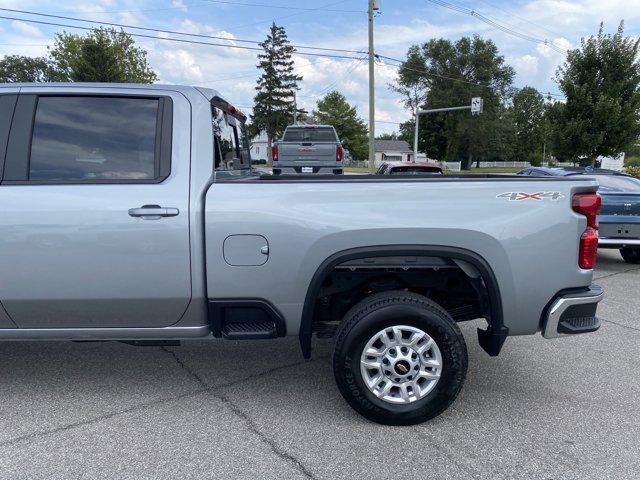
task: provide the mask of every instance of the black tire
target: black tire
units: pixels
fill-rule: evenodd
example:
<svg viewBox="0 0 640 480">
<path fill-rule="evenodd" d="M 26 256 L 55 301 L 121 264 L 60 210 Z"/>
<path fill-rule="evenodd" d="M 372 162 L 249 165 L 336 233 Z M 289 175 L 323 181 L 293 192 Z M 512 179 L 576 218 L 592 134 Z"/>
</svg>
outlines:
<svg viewBox="0 0 640 480">
<path fill-rule="evenodd" d="M 333 367 L 336 383 L 343 397 L 354 409 L 369 420 L 386 425 L 411 425 L 421 423 L 438 415 L 448 408 L 456 398 L 464 383 L 468 365 L 467 349 L 462 333 L 450 315 L 436 303 L 421 295 L 403 291 L 390 291 L 370 296 L 353 307 L 346 315 L 337 333 L 333 359 Z M 442 370 L 440 378 L 431 391 L 422 398 L 406 404 L 394 404 L 381 399 L 372 393 L 364 382 L 360 368 L 360 358 L 365 345 L 378 332 L 393 325 L 405 325 L 418 328 L 426 333 L 436 342 L 442 357 Z"/>
<path fill-rule="evenodd" d="M 640 248 L 636 247 L 624 247 L 620 249 L 620 253 L 625 262 L 632 264 L 640 264 Z"/>
</svg>

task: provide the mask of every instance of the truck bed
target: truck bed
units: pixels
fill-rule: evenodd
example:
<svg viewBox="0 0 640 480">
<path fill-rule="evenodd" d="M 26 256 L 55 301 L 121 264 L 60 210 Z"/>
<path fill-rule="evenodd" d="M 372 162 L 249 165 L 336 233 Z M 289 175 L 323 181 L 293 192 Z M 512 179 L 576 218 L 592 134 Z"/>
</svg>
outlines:
<svg viewBox="0 0 640 480">
<path fill-rule="evenodd" d="M 572 212 L 571 199 L 575 193 L 596 191 L 597 182 L 588 178 L 526 178 L 510 175 L 462 175 L 397 177 L 364 175 L 342 176 L 241 176 L 233 178 L 218 178 L 206 196 L 205 222 L 206 234 L 207 282 L 210 298 L 229 298 L 241 291 L 249 298 L 262 298 L 267 291 L 271 300 L 286 319 L 288 333 L 297 333 L 308 286 L 319 265 L 337 252 L 370 246 L 401 246 L 405 245 L 444 246 L 476 253 L 490 265 L 500 285 L 504 323 L 511 334 L 531 334 L 540 329 L 540 314 L 553 296 L 563 289 L 585 287 L 591 283 L 592 273 L 577 266 L 577 244 L 586 224 L 585 218 Z M 231 267 L 219 252 L 230 235 L 256 236 L 268 243 L 269 256 L 262 265 Z M 534 198 L 546 192 L 547 196 Z"/>
</svg>

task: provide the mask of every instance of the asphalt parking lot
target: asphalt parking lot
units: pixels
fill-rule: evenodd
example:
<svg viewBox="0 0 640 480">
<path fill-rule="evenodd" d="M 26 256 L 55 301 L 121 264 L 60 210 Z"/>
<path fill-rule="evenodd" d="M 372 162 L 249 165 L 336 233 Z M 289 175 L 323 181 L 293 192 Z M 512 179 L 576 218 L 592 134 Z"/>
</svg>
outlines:
<svg viewBox="0 0 640 480">
<path fill-rule="evenodd" d="M 596 277 L 607 293 L 598 313 L 606 320 L 598 333 L 548 342 L 539 336 L 508 339 L 500 357 L 490 358 L 477 347 L 474 321 L 463 325 L 471 356 L 466 386 L 453 407 L 432 422 L 414 427 L 383 427 L 362 419 L 345 404 L 334 385 L 329 361 L 330 343 L 317 343 L 313 360 L 303 362 L 295 339 L 272 342 L 196 342 L 177 347 L 135 347 L 117 343 L 0 343 L 0 479 L 116 478 L 269 478 L 355 479 L 360 478 L 520 478 L 533 479 L 638 478 L 640 474 L 640 294 L 640 267 L 623 263 L 617 251 L 601 251 Z"/>
</svg>

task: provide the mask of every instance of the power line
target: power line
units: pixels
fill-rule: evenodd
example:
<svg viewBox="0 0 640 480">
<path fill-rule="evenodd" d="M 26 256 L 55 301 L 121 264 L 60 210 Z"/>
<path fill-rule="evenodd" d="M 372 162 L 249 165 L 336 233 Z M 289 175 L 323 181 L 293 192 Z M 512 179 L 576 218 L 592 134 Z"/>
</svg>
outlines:
<svg viewBox="0 0 640 480">
<path fill-rule="evenodd" d="M 300 95 L 299 98 L 313 98 L 321 96 L 326 93 L 333 88 L 356 68 L 365 58 L 361 57 L 349 62 L 351 63 L 343 73 L 336 79 L 328 85 L 320 90 L 320 92 L 314 94 L 306 95 Z M 359 53 L 364 53 L 363 51 Z"/>
<path fill-rule="evenodd" d="M 508 27 L 478 12 L 477 10 L 464 7 L 447 2 L 443 0 L 426 0 L 429 2 L 449 9 L 461 13 L 467 14 L 505 33 L 535 43 L 543 43 L 559 53 L 566 54 L 566 50 L 547 39 L 540 38 Z"/>
<path fill-rule="evenodd" d="M 135 37 L 147 38 L 156 40 L 171 41 L 175 42 L 199 45 L 233 48 L 238 49 L 254 51 L 264 51 L 259 47 L 254 47 L 207 42 L 175 38 L 161 37 L 139 33 L 125 32 L 128 34 Z M 93 30 L 93 28 L 44 21 L 14 17 L 4 16 L 0 16 L 0 19 L 19 21 L 44 25 L 78 29 L 88 31 Z M 308 52 L 297 51 L 296 54 L 306 56 L 334 58 L 353 59 L 358 57 L 343 55 L 338 55 Z"/>
<path fill-rule="evenodd" d="M 502 7 L 496 5 L 485 0 L 478 0 L 481 2 L 489 6 L 494 9 L 507 14 L 516 18 L 526 23 L 528 23 L 539 28 L 559 37 L 563 37 L 563 35 L 555 31 L 550 29 L 542 24 L 538 23 L 526 18 L 519 15 L 515 13 L 513 9 L 509 9 Z"/>
<path fill-rule="evenodd" d="M 254 40 L 241 39 L 210 35 L 185 32 L 147 27 L 143 27 L 103 21 L 84 19 L 74 17 L 50 14 L 36 12 L 16 9 L 4 8 L 0 8 L 0 11 L 6 11 L 10 12 L 72 21 L 105 25 L 122 28 L 134 29 L 146 31 L 200 38 L 205 38 L 219 40 L 232 41 L 240 43 L 246 43 L 259 45 L 261 42 Z M 353 50 L 329 48 L 300 45 L 290 45 L 297 49 L 310 49 L 322 51 L 328 51 L 348 53 L 360 53 L 359 51 Z"/>
<path fill-rule="evenodd" d="M 220 78 L 212 80 L 197 82 L 198 84 L 222 82 L 232 80 L 252 77 L 256 77 L 259 75 L 255 67 L 253 70 L 248 70 L 240 71 L 236 72 L 236 75 L 227 76 Z M 320 64 L 337 60 L 332 58 L 326 58 L 322 59 L 316 60 L 307 64 L 298 66 L 293 66 L 294 70 L 299 70 L 303 69 Z M 249 74 L 245 74 L 245 72 L 254 72 Z M 338 60 L 341 61 L 347 61 L 345 60 Z"/>
<path fill-rule="evenodd" d="M 122 28 L 130 28 L 155 32 L 205 38 L 220 39 L 231 41 L 259 44 L 261 42 L 241 39 L 229 39 L 224 37 L 175 31 L 133 26 L 108 22 L 102 22 L 34 12 L 14 9 L 0 8 L 0 11 L 5 11 L 77 21 L 115 26 Z M 261 47 L 254 47 L 206 42 L 174 38 L 163 37 L 127 32 L 133 36 L 157 40 L 161 40 L 200 45 L 241 49 L 255 51 L 263 51 Z M 92 30 L 92 28 L 23 18 L 0 16 L 0 19 L 19 21 L 38 24 L 85 30 Z M 420 70 L 405 66 L 404 68 L 447 80 L 460 82 L 476 86 L 493 89 L 491 85 L 486 85 L 460 78 L 451 77 L 437 74 L 420 69 Z M 356 62 L 351 68 L 355 67 L 362 59 L 358 57 L 342 55 L 334 55 L 296 51 L 299 55 L 351 60 Z M 318 47 L 291 45 L 295 48 L 301 48 L 362 54 L 364 52 L 355 50 L 333 49 Z M 402 60 L 382 55 L 376 55 L 377 58 L 400 63 L 405 63 Z M 546 95 L 562 97 L 562 95 L 547 92 Z M 226 78 L 226 80 L 244 77 L 243 76 Z M 390 65 L 397 68 L 401 65 Z M 337 83 L 336 80 L 329 88 Z M 427 0 L 435 2 L 440 0 Z M 214 83 L 214 81 L 201 83 Z M 462 9 L 464 7 L 454 7 Z"/>
</svg>

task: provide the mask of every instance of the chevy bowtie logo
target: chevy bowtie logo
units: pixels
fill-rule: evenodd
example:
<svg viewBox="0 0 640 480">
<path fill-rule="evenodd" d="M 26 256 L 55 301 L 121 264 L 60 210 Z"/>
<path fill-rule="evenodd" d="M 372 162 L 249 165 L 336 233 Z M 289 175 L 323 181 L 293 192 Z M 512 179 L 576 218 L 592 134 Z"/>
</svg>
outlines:
<svg viewBox="0 0 640 480">
<path fill-rule="evenodd" d="M 397 366 L 398 370 L 403 373 L 407 373 L 408 371 L 407 367 L 402 364 L 398 364 Z"/>
</svg>

